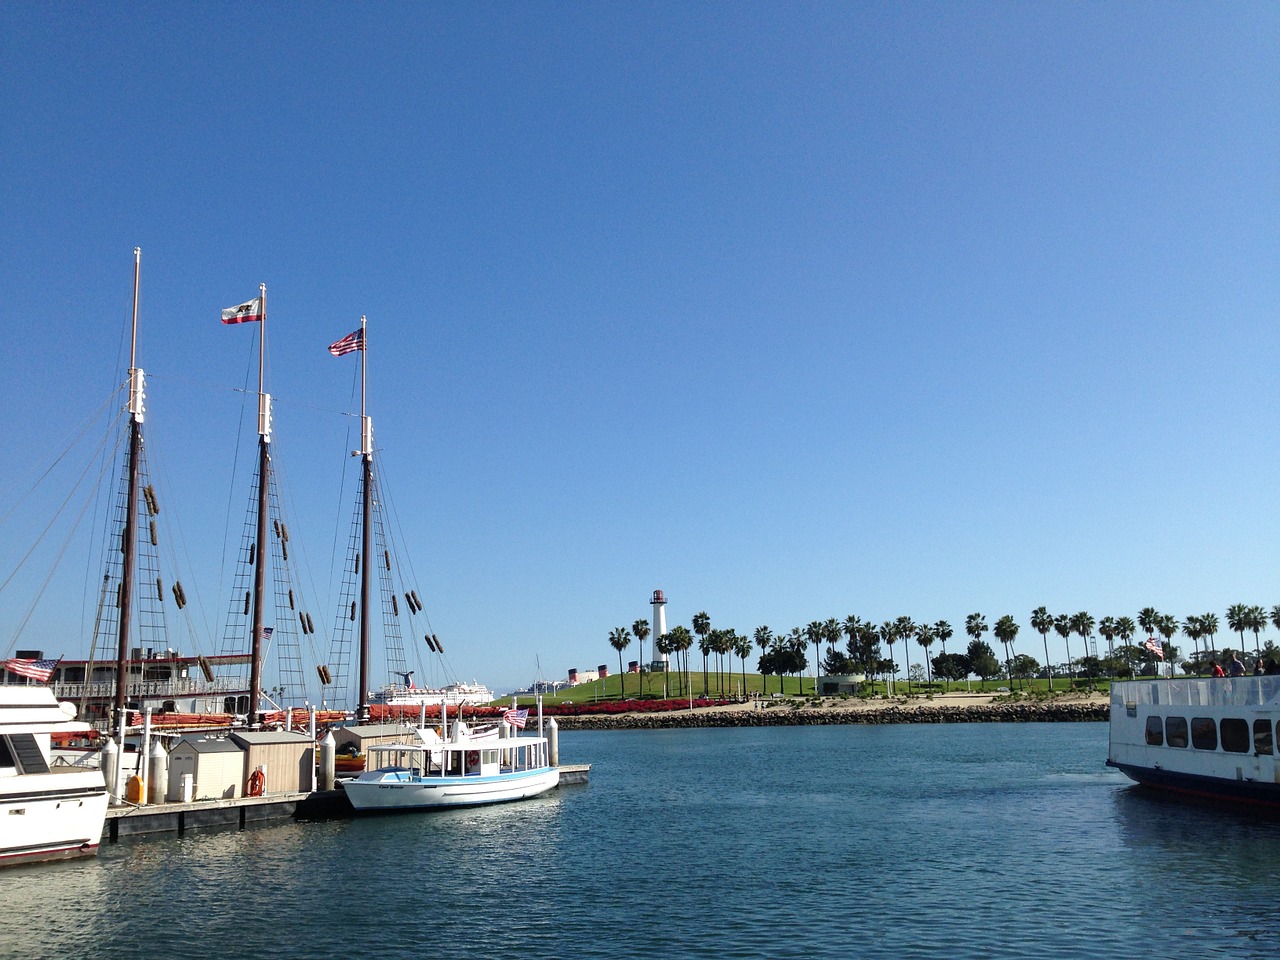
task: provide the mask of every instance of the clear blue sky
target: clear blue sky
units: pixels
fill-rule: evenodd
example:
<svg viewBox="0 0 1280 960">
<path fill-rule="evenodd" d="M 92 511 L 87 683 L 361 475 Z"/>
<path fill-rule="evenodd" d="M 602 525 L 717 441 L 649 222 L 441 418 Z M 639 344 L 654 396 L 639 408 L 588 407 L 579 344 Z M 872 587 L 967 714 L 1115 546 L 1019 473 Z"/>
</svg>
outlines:
<svg viewBox="0 0 1280 960">
<path fill-rule="evenodd" d="M 1011 613 L 1024 625 L 1018 646 L 1037 656 L 1031 608 L 1120 616 L 1150 605 L 1177 615 L 1280 601 L 1276 374 L 1280 278 L 1280 7 L 1261 3 L 526 3 L 516 4 L 9 4 L 0 9 L 0 142 L 3 314 L 10 337 L 0 487 L 13 502 L 121 378 L 134 245 L 143 249 L 141 366 L 151 375 L 149 433 L 211 636 L 221 636 L 223 527 L 240 522 L 252 422 L 237 441 L 254 331 L 219 325 L 217 312 L 269 285 L 269 389 L 277 398 L 277 439 L 321 611 L 333 610 L 329 553 L 346 536 L 355 357 L 332 359 L 324 347 L 370 317 L 371 408 L 394 502 L 427 608 L 458 675 L 505 689 L 547 675 L 614 662 L 609 630 L 648 615 L 651 590 L 667 591 L 669 626 L 706 609 L 715 626 L 782 631 L 827 617 L 950 619 Z M 17 645 L 82 655 L 83 550 L 75 546 Z M 47 482 L 0 546 L 7 577 L 63 493 Z M 23 616 L 45 574 L 28 567 L 0 598 L 6 632 Z"/>
</svg>

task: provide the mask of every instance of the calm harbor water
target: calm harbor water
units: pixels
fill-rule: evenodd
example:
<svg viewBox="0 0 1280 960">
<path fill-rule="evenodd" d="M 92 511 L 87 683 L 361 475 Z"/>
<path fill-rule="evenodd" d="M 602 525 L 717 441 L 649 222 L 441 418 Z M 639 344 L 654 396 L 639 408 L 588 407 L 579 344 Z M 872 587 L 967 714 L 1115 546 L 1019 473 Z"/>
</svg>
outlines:
<svg viewBox="0 0 1280 960">
<path fill-rule="evenodd" d="M 585 733 L 562 735 L 564 759 L 593 764 L 592 783 L 512 806 L 319 824 L 283 824 L 244 831 L 106 846 L 97 861 L 0 872 L 0 956 L 105 958 L 480 957 L 952 958 L 1271 957 L 1280 949 L 1280 823 L 1154 799 L 1104 767 L 1107 728 L 1102 724 L 871 726 Z"/>
</svg>

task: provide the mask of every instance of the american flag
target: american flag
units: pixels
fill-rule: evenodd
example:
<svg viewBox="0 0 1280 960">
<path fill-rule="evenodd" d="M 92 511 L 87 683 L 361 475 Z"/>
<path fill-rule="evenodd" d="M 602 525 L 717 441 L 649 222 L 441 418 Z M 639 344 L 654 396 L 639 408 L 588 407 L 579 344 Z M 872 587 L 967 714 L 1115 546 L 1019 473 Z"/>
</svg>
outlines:
<svg viewBox="0 0 1280 960">
<path fill-rule="evenodd" d="M 259 321 L 263 320 L 262 298 L 260 297 L 239 305 L 223 309 L 221 313 L 221 319 L 224 324 L 233 324 Z"/>
<path fill-rule="evenodd" d="M 341 356 L 348 353 L 364 349 L 364 329 L 361 328 L 331 344 L 328 349 L 333 356 Z"/>
<path fill-rule="evenodd" d="M 11 658 L 3 662 L 4 669 L 13 674 L 36 680 L 42 683 L 47 683 L 60 660 L 54 659 L 37 659 L 39 660 Z"/>
<path fill-rule="evenodd" d="M 1149 638 L 1144 642 L 1144 647 L 1162 659 L 1164 658 L 1161 640 L 1153 638 Z"/>
<path fill-rule="evenodd" d="M 522 709 L 517 709 L 511 708 L 504 712 L 503 716 L 503 720 L 511 726 L 522 729 L 525 728 L 529 712 L 528 708 Z"/>
</svg>

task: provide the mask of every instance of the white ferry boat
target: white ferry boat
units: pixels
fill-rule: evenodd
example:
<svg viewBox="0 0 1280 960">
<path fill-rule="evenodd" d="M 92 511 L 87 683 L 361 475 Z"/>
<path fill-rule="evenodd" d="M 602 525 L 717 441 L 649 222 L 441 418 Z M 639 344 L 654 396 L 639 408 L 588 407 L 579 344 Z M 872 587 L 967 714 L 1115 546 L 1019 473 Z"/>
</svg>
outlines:
<svg viewBox="0 0 1280 960">
<path fill-rule="evenodd" d="M 1142 785 L 1190 795 L 1280 808 L 1280 767 L 1276 755 L 1276 723 L 1280 716 L 1280 675 L 1226 678 L 1149 679 L 1114 683 L 1111 688 L 1109 753 L 1107 763 Z"/>
<path fill-rule="evenodd" d="M 102 833 L 108 798 L 102 774 L 98 769 L 60 767 L 51 763 L 51 738 L 54 733 L 86 733 L 90 725 L 75 720 L 75 706 L 59 702 L 46 686 L 0 685 L 0 866 L 37 861 L 54 860 L 96 855 Z"/>
<path fill-rule="evenodd" d="M 416 743 L 381 744 L 369 747 L 368 769 L 354 780 L 343 781 L 343 788 L 354 810 L 364 813 L 418 810 L 500 803 L 534 797 L 559 785 L 559 769 L 550 764 L 548 739 L 540 736 L 502 736 L 492 729 L 471 731 L 464 722 L 456 722 L 448 739 L 432 728 L 418 729 Z"/>
</svg>

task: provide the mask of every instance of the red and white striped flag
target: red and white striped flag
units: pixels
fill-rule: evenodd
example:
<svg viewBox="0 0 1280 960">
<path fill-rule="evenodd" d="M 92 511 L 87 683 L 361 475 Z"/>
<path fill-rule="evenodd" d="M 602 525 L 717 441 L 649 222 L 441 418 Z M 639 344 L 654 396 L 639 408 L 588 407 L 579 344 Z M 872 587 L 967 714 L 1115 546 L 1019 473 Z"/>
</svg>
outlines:
<svg viewBox="0 0 1280 960">
<path fill-rule="evenodd" d="M 247 322 L 261 321 L 263 317 L 262 298 L 259 297 L 239 305 L 223 309 L 221 313 L 221 319 L 223 324 L 233 324 Z"/>
<path fill-rule="evenodd" d="M 57 665 L 61 661 L 54 659 L 25 659 L 11 658 L 3 662 L 4 669 L 13 674 L 29 678 L 46 684 L 50 679 Z"/>
<path fill-rule="evenodd" d="M 511 708 L 504 712 L 503 716 L 503 720 L 511 726 L 522 729 L 525 728 L 529 712 L 529 709 L 517 709 Z"/>
<path fill-rule="evenodd" d="M 1148 638 L 1143 645 L 1148 650 L 1160 658 L 1164 660 L 1164 654 L 1161 641 L 1154 638 Z"/>
<path fill-rule="evenodd" d="M 356 351 L 364 349 L 364 329 L 361 328 L 331 344 L 328 349 L 333 356 L 341 356 Z"/>
</svg>

